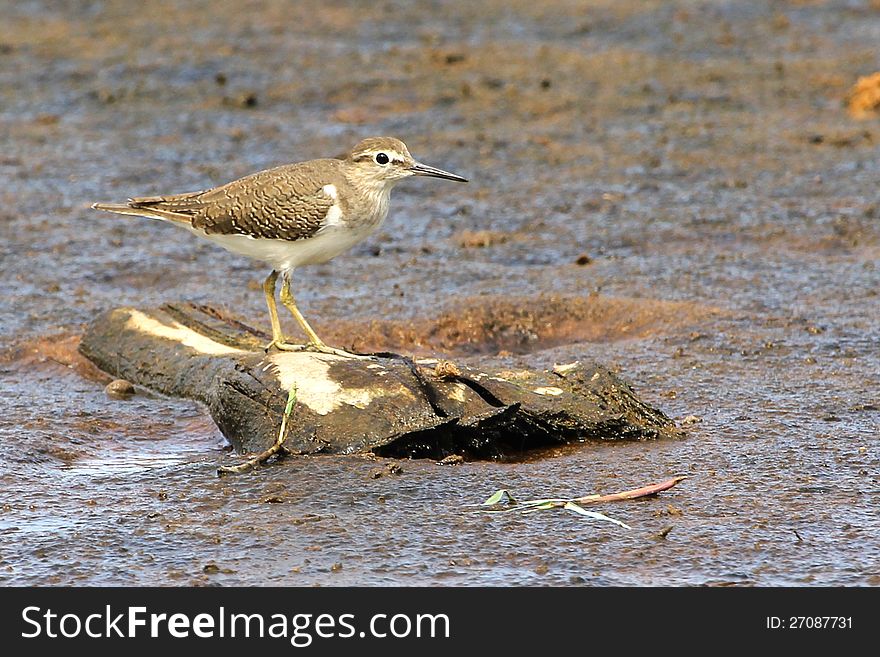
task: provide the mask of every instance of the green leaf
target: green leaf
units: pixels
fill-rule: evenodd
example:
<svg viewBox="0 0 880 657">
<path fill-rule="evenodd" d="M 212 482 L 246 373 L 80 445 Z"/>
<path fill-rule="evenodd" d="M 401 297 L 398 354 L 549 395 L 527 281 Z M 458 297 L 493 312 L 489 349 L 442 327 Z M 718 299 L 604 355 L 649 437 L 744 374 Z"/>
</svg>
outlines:
<svg viewBox="0 0 880 657">
<path fill-rule="evenodd" d="M 631 527 L 620 521 L 600 513 L 587 510 L 573 502 L 567 502 L 563 508 L 574 512 L 580 515 L 599 520 L 607 521 L 615 524 L 627 529 L 631 529 Z"/>
<path fill-rule="evenodd" d="M 516 501 L 510 493 L 505 489 L 499 489 L 482 504 L 484 506 L 496 505 L 506 501 L 509 504 L 516 504 Z"/>
<path fill-rule="evenodd" d="M 294 405 L 295 405 L 297 397 L 297 388 L 294 384 L 290 389 L 288 394 L 288 398 L 286 406 L 284 413 L 285 416 L 289 416 L 291 413 Z"/>
<path fill-rule="evenodd" d="M 297 389 L 294 384 L 289 390 L 287 403 L 284 411 L 277 441 L 278 445 L 282 445 L 286 437 L 287 423 L 297 398 Z"/>
<path fill-rule="evenodd" d="M 547 510 L 555 508 L 559 506 L 549 501 L 541 504 L 534 504 L 530 505 L 521 513 L 525 514 L 543 510 Z"/>
</svg>

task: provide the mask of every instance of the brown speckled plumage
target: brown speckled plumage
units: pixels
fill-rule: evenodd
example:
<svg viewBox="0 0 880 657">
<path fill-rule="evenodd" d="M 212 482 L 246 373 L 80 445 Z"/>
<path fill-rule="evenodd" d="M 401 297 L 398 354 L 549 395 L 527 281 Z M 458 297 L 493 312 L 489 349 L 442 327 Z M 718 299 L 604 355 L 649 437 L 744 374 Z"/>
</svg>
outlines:
<svg viewBox="0 0 880 657">
<path fill-rule="evenodd" d="M 129 205 L 132 209 L 149 210 L 188 218 L 193 228 L 200 229 L 207 234 L 240 234 L 260 238 L 294 241 L 311 237 L 323 226 L 328 213 L 336 201 L 322 190 L 325 185 L 332 184 L 339 190 L 340 201 L 346 198 L 348 184 L 340 170 L 341 160 L 325 159 L 283 166 L 259 172 L 206 191 L 166 196 L 132 198 Z"/>
</svg>

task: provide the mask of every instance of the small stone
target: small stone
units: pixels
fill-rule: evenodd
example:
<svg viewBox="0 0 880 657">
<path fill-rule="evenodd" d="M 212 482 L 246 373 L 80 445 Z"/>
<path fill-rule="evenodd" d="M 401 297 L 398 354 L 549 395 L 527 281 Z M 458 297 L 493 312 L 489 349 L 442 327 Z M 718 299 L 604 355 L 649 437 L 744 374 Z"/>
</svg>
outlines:
<svg viewBox="0 0 880 657">
<path fill-rule="evenodd" d="M 573 361 L 575 362 L 564 364 L 554 364 L 553 373 L 563 378 L 565 378 L 568 373 L 578 368 L 581 362 L 577 361 Z"/>
<path fill-rule="evenodd" d="M 342 571 L 343 567 L 342 563 L 334 563 L 330 568 L 331 572 L 337 572 Z"/>
<path fill-rule="evenodd" d="M 655 536 L 658 540 L 665 540 L 674 527 L 672 526 L 668 526 L 658 532 Z"/>
<path fill-rule="evenodd" d="M 681 424 L 686 426 L 693 424 L 700 423 L 703 421 L 700 417 L 693 415 L 689 415 L 682 419 Z"/>
<path fill-rule="evenodd" d="M 460 370 L 453 362 L 446 360 L 441 360 L 436 364 L 434 374 L 439 378 L 453 378 L 462 375 Z"/>
<path fill-rule="evenodd" d="M 592 263 L 592 259 L 589 255 L 585 254 L 580 254 L 575 261 L 576 264 L 580 266 L 584 266 Z"/>
<path fill-rule="evenodd" d="M 308 513 L 298 518 L 295 518 L 290 521 L 292 525 L 300 525 L 311 522 L 317 522 L 321 521 L 325 517 L 317 514 Z M 326 516 L 329 517 L 336 517 L 334 516 Z"/>
<path fill-rule="evenodd" d="M 254 92 L 245 92 L 234 98 L 228 97 L 224 97 L 223 102 L 226 105 L 242 108 L 255 108 L 258 104 L 258 95 Z"/>
<path fill-rule="evenodd" d="M 464 457 L 459 454 L 453 454 L 445 457 L 438 462 L 439 464 L 444 465 L 455 465 L 460 464 L 464 462 Z"/>
<path fill-rule="evenodd" d="M 210 562 L 203 567 L 203 572 L 210 575 L 219 573 L 224 574 L 233 574 L 237 571 L 229 568 L 222 568 L 214 562 Z"/>
<path fill-rule="evenodd" d="M 389 463 L 383 468 L 378 468 L 371 471 L 370 470 L 369 477 L 373 479 L 377 479 L 384 476 L 393 475 L 398 476 L 403 473 L 402 467 L 396 463 Z"/>
<path fill-rule="evenodd" d="M 108 397 L 115 399 L 126 400 L 135 395 L 136 390 L 133 384 L 123 379 L 116 379 L 107 384 L 104 390 Z"/>
</svg>

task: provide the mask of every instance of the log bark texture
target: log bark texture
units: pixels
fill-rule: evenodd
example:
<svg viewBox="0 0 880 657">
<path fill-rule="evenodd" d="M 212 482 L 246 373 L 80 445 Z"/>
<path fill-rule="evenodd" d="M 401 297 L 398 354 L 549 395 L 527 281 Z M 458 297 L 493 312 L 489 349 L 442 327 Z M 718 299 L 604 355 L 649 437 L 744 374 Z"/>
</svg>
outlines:
<svg viewBox="0 0 880 657">
<path fill-rule="evenodd" d="M 275 443 L 290 388 L 296 385 L 296 404 L 290 418 L 284 450 L 294 453 L 340 453 L 373 452 L 384 456 L 442 458 L 457 453 L 469 458 L 505 458 L 530 448 L 588 440 L 645 440 L 679 435 L 674 423 L 661 412 L 638 400 L 631 388 L 603 366 L 582 362 L 554 372 L 532 371 L 483 372 L 470 367 L 440 365 L 433 359 L 412 359 L 394 354 L 377 354 L 369 361 L 309 352 L 265 352 L 266 335 L 209 307 L 182 304 L 147 310 L 120 308 L 101 314 L 89 326 L 81 342 L 80 352 L 109 374 L 164 394 L 194 399 L 206 405 L 217 426 L 239 452 L 257 452 Z"/>
</svg>

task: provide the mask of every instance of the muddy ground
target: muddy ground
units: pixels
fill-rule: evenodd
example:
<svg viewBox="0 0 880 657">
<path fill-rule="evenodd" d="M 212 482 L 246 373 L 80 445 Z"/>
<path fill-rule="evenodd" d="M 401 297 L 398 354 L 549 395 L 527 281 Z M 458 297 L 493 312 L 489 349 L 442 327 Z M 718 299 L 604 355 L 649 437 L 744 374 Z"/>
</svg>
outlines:
<svg viewBox="0 0 880 657">
<path fill-rule="evenodd" d="M 877 514 L 880 417 L 879 119 L 852 119 L 843 102 L 858 77 L 880 70 L 880 8 L 876 2 L 374 2 L 156 2 L 136 13 L 131 2 L 6 2 L 0 8 L 0 340 L 0 582 L 7 584 L 589 584 L 880 585 L 880 521 Z M 101 376 L 76 358 L 76 342 L 87 320 L 116 305 L 152 306 L 180 299 L 220 306 L 257 323 L 266 320 L 259 284 L 266 270 L 160 223 L 93 213 L 92 201 L 204 188 L 274 164 L 336 154 L 374 133 L 400 136 L 418 158 L 471 178 L 467 186 L 432 180 L 409 181 L 396 190 L 389 219 L 376 236 L 330 263 L 299 272 L 300 303 L 318 330 L 340 344 L 451 355 L 491 366 L 549 366 L 582 358 L 611 364 L 650 402 L 680 420 L 691 415 L 685 440 L 627 444 L 587 444 L 536 454 L 516 463 L 406 461 L 395 475 L 382 459 L 359 457 L 295 458 L 241 477 L 216 479 L 216 466 L 237 461 L 203 411 L 191 403 L 139 394 L 127 402 L 106 397 Z M 614 492 L 677 474 L 691 478 L 659 498 L 601 508 L 633 526 L 630 531 L 565 514 L 489 517 L 461 512 L 502 486 L 527 497 Z"/>
</svg>

